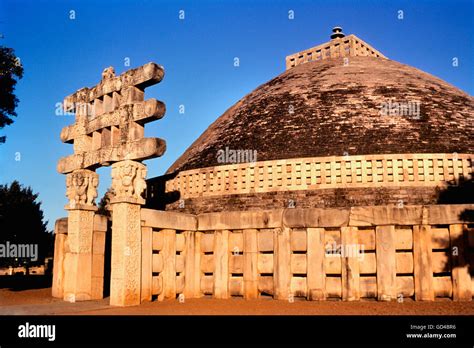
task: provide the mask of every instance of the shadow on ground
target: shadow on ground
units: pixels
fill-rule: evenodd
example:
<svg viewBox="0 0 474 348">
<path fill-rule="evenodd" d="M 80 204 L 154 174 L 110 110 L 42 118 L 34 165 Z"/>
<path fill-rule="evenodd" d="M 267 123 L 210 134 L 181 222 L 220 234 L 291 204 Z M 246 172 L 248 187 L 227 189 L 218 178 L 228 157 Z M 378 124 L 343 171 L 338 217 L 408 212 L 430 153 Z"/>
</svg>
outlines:
<svg viewBox="0 0 474 348">
<path fill-rule="evenodd" d="M 7 289 L 13 291 L 21 291 L 26 290 L 37 289 L 50 288 L 52 285 L 52 275 L 14 275 L 12 276 L 0 276 L 0 289 Z"/>
</svg>

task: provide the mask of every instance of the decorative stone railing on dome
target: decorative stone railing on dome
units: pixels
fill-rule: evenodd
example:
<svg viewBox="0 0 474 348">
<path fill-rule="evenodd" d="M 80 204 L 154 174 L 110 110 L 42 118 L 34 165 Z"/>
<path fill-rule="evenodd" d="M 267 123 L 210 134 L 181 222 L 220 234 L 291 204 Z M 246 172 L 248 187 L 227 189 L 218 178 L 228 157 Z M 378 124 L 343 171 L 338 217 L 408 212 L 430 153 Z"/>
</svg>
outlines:
<svg viewBox="0 0 474 348">
<path fill-rule="evenodd" d="M 463 177 L 467 179 L 472 178 L 474 155 L 452 153 L 454 154 L 401 154 L 305 158 L 234 164 L 184 171 L 178 173 L 176 177 L 166 182 L 166 192 L 178 191 L 182 199 L 195 197 L 233 194 L 296 190 L 306 190 L 334 188 L 383 187 L 412 186 L 444 186 L 449 182 Z"/>
<path fill-rule="evenodd" d="M 348 36 L 338 39 L 331 40 L 330 42 L 313 47 L 312 48 L 295 53 L 286 57 L 286 70 L 304 63 L 332 58 L 355 56 L 366 56 L 386 58 L 383 54 L 354 35 L 348 35 Z"/>
</svg>

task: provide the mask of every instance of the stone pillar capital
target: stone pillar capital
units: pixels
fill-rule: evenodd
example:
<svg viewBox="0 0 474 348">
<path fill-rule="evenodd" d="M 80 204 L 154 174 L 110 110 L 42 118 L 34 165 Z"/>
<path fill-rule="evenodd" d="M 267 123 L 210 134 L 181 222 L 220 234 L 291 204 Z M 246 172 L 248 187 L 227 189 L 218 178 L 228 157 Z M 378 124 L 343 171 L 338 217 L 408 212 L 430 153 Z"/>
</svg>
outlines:
<svg viewBox="0 0 474 348">
<path fill-rule="evenodd" d="M 117 162 L 112 165 L 112 187 L 114 194 L 110 201 L 111 204 L 118 203 L 128 203 L 141 205 L 145 204 L 145 200 L 142 195 L 146 188 L 146 184 L 145 180 L 147 171 L 146 166 L 142 163 L 130 160 L 123 161 Z"/>
<path fill-rule="evenodd" d="M 69 199 L 69 203 L 65 207 L 66 210 L 83 210 L 96 211 L 95 199 L 97 196 L 97 189 L 99 181 L 99 175 L 93 171 L 85 169 L 74 170 L 72 173 L 66 175 L 66 184 L 67 188 L 66 195 Z"/>
</svg>

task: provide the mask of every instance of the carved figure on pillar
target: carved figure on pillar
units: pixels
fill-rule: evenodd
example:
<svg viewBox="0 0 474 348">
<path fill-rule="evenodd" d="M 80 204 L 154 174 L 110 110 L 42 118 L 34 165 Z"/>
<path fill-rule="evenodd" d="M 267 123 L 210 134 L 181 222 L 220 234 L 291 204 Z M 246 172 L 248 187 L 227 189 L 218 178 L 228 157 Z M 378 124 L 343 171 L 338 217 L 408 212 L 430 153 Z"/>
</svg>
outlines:
<svg viewBox="0 0 474 348">
<path fill-rule="evenodd" d="M 146 188 L 146 184 L 145 180 L 146 176 L 146 166 L 141 163 L 129 160 L 126 161 L 118 162 L 112 165 L 112 188 L 115 196 L 111 199 L 111 203 L 122 202 L 127 202 L 139 204 L 144 204 L 145 200 L 143 199 L 142 194 Z"/>
<path fill-rule="evenodd" d="M 95 203 L 94 201 L 97 196 L 97 189 L 99 181 L 98 174 L 90 170 L 76 170 L 66 176 L 66 183 L 67 187 L 66 194 L 69 200 L 69 205 L 65 208 L 70 209 L 83 209 L 85 206 L 94 207 Z"/>
</svg>

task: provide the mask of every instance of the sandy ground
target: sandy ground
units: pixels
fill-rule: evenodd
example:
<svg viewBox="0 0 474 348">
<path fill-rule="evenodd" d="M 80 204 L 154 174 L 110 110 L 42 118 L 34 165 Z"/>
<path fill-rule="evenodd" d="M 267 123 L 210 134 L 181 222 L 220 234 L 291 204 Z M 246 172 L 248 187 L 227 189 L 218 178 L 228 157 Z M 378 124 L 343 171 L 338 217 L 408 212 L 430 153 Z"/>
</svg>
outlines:
<svg viewBox="0 0 474 348">
<path fill-rule="evenodd" d="M 171 300 L 160 302 L 156 301 L 138 306 L 122 308 L 109 306 L 109 299 L 74 303 L 65 302 L 60 299 L 51 298 L 51 288 L 14 291 L 7 289 L 0 289 L 0 315 L 19 314 L 35 315 L 50 314 L 72 315 L 76 314 L 85 315 L 474 315 L 474 302 L 454 302 L 450 300 L 438 300 L 434 302 L 417 302 L 407 299 L 403 303 L 393 302 L 362 301 L 356 302 L 329 301 L 317 302 L 307 301 L 296 299 L 293 303 L 269 299 L 253 300 L 244 300 L 239 298 L 220 300 L 206 298 L 185 300 L 183 304 L 176 300 Z"/>
</svg>

